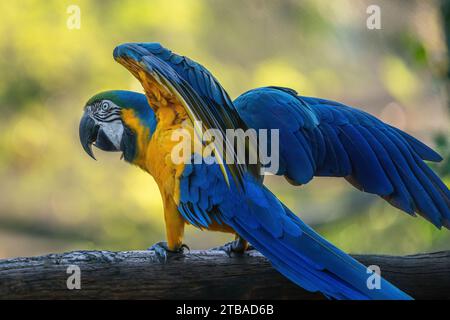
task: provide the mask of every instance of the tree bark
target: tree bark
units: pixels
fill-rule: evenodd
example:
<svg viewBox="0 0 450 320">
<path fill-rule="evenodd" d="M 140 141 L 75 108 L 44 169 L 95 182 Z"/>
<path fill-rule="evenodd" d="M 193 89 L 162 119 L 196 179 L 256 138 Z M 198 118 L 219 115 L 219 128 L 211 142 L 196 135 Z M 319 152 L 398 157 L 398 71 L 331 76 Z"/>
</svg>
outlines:
<svg viewBox="0 0 450 320">
<path fill-rule="evenodd" d="M 110 252 L 106 251 L 81 251 L 35 257 L 29 257 L 0 260 L 0 299 L 324 299 L 320 294 L 307 292 L 288 281 L 271 267 L 268 261 L 259 252 L 251 251 L 241 256 L 228 257 L 223 251 L 192 251 L 184 255 L 169 255 L 167 262 L 158 258 L 153 251 Z M 355 255 L 354 257 L 366 265 L 378 265 L 381 269 L 381 275 L 416 299 L 450 299 L 450 251 L 407 256 Z M 67 286 L 68 279 L 74 272 L 66 272 L 71 264 L 80 267 L 80 289 L 69 290 Z"/>
</svg>

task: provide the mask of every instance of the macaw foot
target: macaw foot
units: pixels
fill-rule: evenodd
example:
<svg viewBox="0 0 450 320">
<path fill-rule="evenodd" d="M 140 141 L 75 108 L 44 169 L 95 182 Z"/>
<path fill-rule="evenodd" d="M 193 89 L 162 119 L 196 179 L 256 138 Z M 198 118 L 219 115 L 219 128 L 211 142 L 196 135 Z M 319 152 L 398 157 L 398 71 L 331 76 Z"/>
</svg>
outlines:
<svg viewBox="0 0 450 320">
<path fill-rule="evenodd" d="M 225 244 L 222 246 L 212 248 L 209 250 L 220 251 L 224 251 L 230 258 L 232 253 L 238 254 L 242 254 L 246 251 L 255 249 L 246 241 L 246 240 L 240 237 L 239 237 L 235 240 Z"/>
<path fill-rule="evenodd" d="M 167 261 L 169 254 L 183 254 L 185 249 L 190 250 L 188 246 L 184 244 L 181 245 L 178 249 L 174 250 L 170 250 L 167 244 L 167 242 L 158 242 L 147 249 L 147 250 L 154 251 L 157 257 L 164 262 L 168 262 Z"/>
</svg>

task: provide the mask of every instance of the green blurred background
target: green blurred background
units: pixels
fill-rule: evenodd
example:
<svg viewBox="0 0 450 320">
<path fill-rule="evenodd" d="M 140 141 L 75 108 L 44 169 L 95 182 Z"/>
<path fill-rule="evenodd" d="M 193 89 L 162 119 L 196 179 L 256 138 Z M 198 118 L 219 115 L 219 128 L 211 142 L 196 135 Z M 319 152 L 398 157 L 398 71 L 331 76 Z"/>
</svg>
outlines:
<svg viewBox="0 0 450 320">
<path fill-rule="evenodd" d="M 310 0 L 303 1 L 157 0 L 48 1 L 17 0 L 0 2 L 0 197 L 0 258 L 79 249 L 107 249 L 120 250 L 143 249 L 164 238 L 162 206 L 157 186 L 149 175 L 119 160 L 120 155 L 97 152 L 98 162 L 90 160 L 80 147 L 78 140 L 78 123 L 85 101 L 96 92 L 107 89 L 141 90 L 138 82 L 111 58 L 113 47 L 124 42 L 161 42 L 164 46 L 200 62 L 213 72 L 232 97 L 257 86 L 276 85 L 292 87 L 302 94 L 335 99 L 361 108 L 403 129 L 435 147 L 445 156 L 449 157 L 449 110 L 446 98 L 446 82 L 448 58 L 441 3 L 437 1 L 404 1 Z M 321 178 L 306 186 L 298 188 L 291 187 L 281 178 L 271 177 L 268 185 L 285 203 L 336 245 L 347 251 L 403 254 L 450 248 L 450 230 L 438 230 L 420 218 L 413 219 L 373 196 L 360 193 L 339 179 Z M 189 226 L 186 241 L 192 248 L 207 248 L 229 240 L 228 235 L 197 231 Z M 382 30 L 370 30 L 366 28 L 367 6 L 377 4 L 381 7 Z M 81 8 L 81 27 L 78 31 L 67 28 L 68 8 L 73 3 Z M 449 161 L 434 167 L 449 184 Z"/>
</svg>

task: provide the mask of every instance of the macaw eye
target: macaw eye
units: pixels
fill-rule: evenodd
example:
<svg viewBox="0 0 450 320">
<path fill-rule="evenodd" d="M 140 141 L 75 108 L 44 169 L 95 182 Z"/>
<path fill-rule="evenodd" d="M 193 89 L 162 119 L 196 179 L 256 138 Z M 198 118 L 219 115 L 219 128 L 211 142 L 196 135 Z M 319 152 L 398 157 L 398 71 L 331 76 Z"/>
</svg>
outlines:
<svg viewBox="0 0 450 320">
<path fill-rule="evenodd" d="M 103 102 L 101 106 L 101 108 L 103 111 L 107 111 L 109 108 L 109 103 L 107 102 Z"/>
</svg>

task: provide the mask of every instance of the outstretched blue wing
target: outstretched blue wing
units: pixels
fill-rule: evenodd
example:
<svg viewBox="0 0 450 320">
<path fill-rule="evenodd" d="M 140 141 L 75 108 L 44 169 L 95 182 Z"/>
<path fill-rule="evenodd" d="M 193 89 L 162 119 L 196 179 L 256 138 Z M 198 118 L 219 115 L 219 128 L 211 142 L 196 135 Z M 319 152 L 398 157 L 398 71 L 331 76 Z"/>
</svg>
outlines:
<svg viewBox="0 0 450 320">
<path fill-rule="evenodd" d="M 280 129 L 280 168 L 277 174 L 286 176 L 289 181 L 298 184 L 306 184 L 315 176 L 325 176 L 344 177 L 357 188 L 363 191 L 379 195 L 396 207 L 412 215 L 417 212 L 438 227 L 445 226 L 450 229 L 450 191 L 440 179 L 426 164 L 423 160 L 438 161 L 443 160 L 438 154 L 422 143 L 404 132 L 391 126 L 364 112 L 336 102 L 315 98 L 298 96 L 294 90 L 276 87 L 267 87 L 252 90 L 238 97 L 234 102 L 239 113 L 249 127 L 257 129 Z"/>
<path fill-rule="evenodd" d="M 198 133 L 202 129 L 219 129 L 225 138 L 227 129 L 246 129 L 246 125 L 241 119 L 228 95 L 215 78 L 202 66 L 186 57 L 178 55 L 165 48 L 158 43 L 131 43 L 118 46 L 114 51 L 114 58 L 131 72 L 143 85 L 152 107 L 157 109 L 159 104 L 160 92 L 173 96 L 180 101 L 194 125 L 201 123 L 202 128 L 195 127 Z M 258 165 L 249 165 L 239 162 L 233 148 L 226 141 L 225 148 L 230 154 L 234 155 L 235 160 L 232 164 L 228 165 L 230 174 L 239 182 L 246 171 L 250 171 L 256 176 L 258 169 Z M 247 144 L 247 150 L 256 150 Z M 159 92 L 154 93 L 155 86 Z"/>
<path fill-rule="evenodd" d="M 336 299 L 410 299 L 410 297 L 382 278 L 381 289 L 370 290 L 367 285 L 367 280 L 370 275 L 364 266 L 328 242 L 305 224 L 287 208 L 266 188 L 252 176 L 247 173 L 244 178 L 245 193 L 234 187 L 228 188 L 224 182 L 223 178 L 217 164 L 187 164 L 180 180 L 180 199 L 179 210 L 185 219 L 195 226 L 206 229 L 213 221 L 231 226 L 238 234 L 248 241 L 268 259 L 278 271 L 295 283 L 310 291 L 320 291 L 328 297 Z"/>
</svg>

